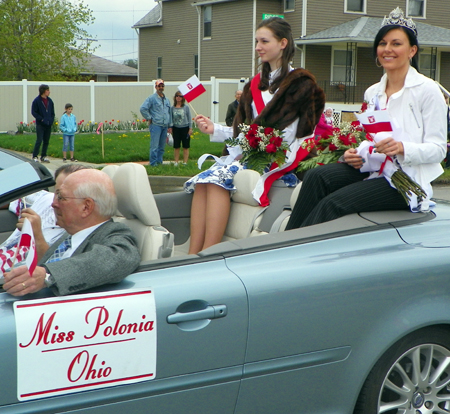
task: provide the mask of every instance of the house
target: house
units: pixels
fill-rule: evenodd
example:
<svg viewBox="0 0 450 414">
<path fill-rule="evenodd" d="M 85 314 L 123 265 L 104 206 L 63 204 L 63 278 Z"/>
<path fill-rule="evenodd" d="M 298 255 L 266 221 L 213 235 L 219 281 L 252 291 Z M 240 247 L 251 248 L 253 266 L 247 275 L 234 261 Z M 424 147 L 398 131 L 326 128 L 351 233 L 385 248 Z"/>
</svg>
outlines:
<svg viewBox="0 0 450 414">
<path fill-rule="evenodd" d="M 376 67 L 372 52 L 372 43 L 385 15 L 398 5 L 416 22 L 419 35 L 421 71 L 442 84 L 446 89 L 450 89 L 450 28 L 450 2 L 438 0 L 400 0 L 395 3 L 389 0 L 278 0 L 160 0 L 151 11 L 133 26 L 139 33 L 139 80 L 146 81 L 162 77 L 167 81 L 184 80 L 196 73 L 202 81 L 212 77 L 237 79 L 250 77 L 256 74 L 258 63 L 254 48 L 254 34 L 257 24 L 264 18 L 271 15 L 281 15 L 291 24 L 297 49 L 293 67 L 301 66 L 311 71 L 327 94 L 327 101 L 347 103 L 361 102 L 364 90 L 380 79 L 383 69 Z"/>
<path fill-rule="evenodd" d="M 87 57 L 87 61 L 83 66 L 85 67 L 80 71 L 80 75 L 82 76 L 87 80 L 92 80 L 100 82 L 113 82 L 138 81 L 138 70 L 123 64 L 117 63 L 95 55 L 89 54 Z"/>
</svg>

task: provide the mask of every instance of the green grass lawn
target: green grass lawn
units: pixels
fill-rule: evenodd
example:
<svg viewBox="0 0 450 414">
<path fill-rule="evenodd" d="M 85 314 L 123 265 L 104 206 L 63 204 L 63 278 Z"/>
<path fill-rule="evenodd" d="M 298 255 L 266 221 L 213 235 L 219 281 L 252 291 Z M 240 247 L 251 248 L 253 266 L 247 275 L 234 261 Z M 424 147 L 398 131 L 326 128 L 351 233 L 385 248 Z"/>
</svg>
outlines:
<svg viewBox="0 0 450 414">
<path fill-rule="evenodd" d="M 102 136 L 95 133 L 77 134 L 75 140 L 75 157 L 80 161 L 99 164 L 108 163 L 117 163 L 143 161 L 149 161 L 150 135 L 148 131 L 144 132 L 129 131 L 118 133 L 104 133 L 104 159 L 102 155 Z M 156 167 L 148 167 L 149 174 L 154 175 L 192 176 L 198 173 L 197 160 L 203 154 L 208 153 L 220 156 L 224 143 L 210 143 L 208 135 L 201 133 L 195 129 L 191 144 L 188 166 L 163 165 Z M 12 135 L 0 134 L 0 147 L 31 154 L 35 143 L 35 134 Z M 52 134 L 47 154 L 52 157 L 62 158 L 62 149 L 63 141 L 62 134 Z M 165 161 L 174 161 L 173 147 L 167 146 L 163 157 Z M 207 169 L 213 162 L 206 161 L 201 169 Z M 182 160 L 182 148 L 179 153 Z"/>
</svg>

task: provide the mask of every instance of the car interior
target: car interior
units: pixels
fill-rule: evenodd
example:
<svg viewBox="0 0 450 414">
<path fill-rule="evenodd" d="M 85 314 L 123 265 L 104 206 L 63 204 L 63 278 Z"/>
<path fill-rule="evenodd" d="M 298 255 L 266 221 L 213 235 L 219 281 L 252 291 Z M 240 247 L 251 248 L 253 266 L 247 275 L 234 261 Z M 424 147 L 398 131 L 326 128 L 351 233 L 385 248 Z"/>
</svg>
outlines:
<svg viewBox="0 0 450 414">
<path fill-rule="evenodd" d="M 181 191 L 154 195 L 145 167 L 135 163 L 127 163 L 120 166 L 108 165 L 102 170 L 113 179 L 118 199 L 118 210 L 114 220 L 128 225 L 136 235 L 143 265 L 157 265 L 187 259 L 196 259 L 220 255 L 234 255 L 246 252 L 266 250 L 277 246 L 299 244 L 326 238 L 338 237 L 347 234 L 376 230 L 394 225 L 398 227 L 429 220 L 436 216 L 432 213 L 412 213 L 408 211 L 389 211 L 352 214 L 333 221 L 290 231 L 284 231 L 302 184 L 290 189 L 281 181 L 275 182 L 270 191 L 269 196 L 271 203 L 268 207 L 262 207 L 252 198 L 252 190 L 259 178 L 259 174 L 252 170 L 240 170 L 235 177 L 236 193 L 232 195 L 229 221 L 222 242 L 195 255 L 188 256 L 190 229 L 190 215 L 192 195 Z M 4 206 L 0 211 L 0 244 L 4 241 L 15 228 L 18 217 Z"/>
</svg>

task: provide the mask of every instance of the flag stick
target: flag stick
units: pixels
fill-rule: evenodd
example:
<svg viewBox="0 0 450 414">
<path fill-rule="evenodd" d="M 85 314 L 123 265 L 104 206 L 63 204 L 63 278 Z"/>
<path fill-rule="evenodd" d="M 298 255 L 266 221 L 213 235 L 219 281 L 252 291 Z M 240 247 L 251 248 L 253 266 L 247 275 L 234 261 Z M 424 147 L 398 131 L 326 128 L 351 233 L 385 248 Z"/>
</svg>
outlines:
<svg viewBox="0 0 450 414">
<path fill-rule="evenodd" d="M 104 132 L 103 125 L 101 126 L 102 134 L 102 156 L 104 160 Z"/>
<path fill-rule="evenodd" d="M 191 104 L 192 103 L 188 102 L 189 105 L 195 114 L 197 117 L 198 115 L 198 114 L 194 108 Z"/>
</svg>

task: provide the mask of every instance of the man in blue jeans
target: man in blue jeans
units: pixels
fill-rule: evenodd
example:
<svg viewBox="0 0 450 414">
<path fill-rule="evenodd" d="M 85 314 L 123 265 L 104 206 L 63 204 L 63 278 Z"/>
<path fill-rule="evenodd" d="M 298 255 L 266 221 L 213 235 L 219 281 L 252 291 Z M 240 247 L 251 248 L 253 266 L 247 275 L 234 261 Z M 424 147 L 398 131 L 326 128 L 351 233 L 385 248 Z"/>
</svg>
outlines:
<svg viewBox="0 0 450 414">
<path fill-rule="evenodd" d="M 41 144 L 42 142 L 42 149 L 40 161 L 48 163 L 50 162 L 47 156 L 47 150 L 51 134 L 51 130 L 55 116 L 54 106 L 53 102 L 49 96 L 50 92 L 49 86 L 45 84 L 39 85 L 39 95 L 32 101 L 31 112 L 36 121 L 36 142 L 34 148 L 32 157 L 34 161 L 38 162 L 38 157 Z"/>
<path fill-rule="evenodd" d="M 163 163 L 163 156 L 167 137 L 167 133 L 172 133 L 172 125 L 171 104 L 164 94 L 164 82 L 162 79 L 158 79 L 155 83 L 156 92 L 148 97 L 140 107 L 140 111 L 143 117 L 149 121 L 150 139 L 150 165 L 155 166 Z"/>
</svg>

